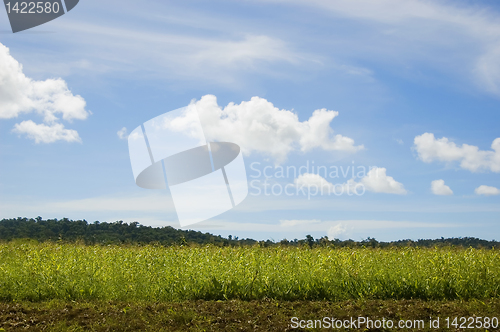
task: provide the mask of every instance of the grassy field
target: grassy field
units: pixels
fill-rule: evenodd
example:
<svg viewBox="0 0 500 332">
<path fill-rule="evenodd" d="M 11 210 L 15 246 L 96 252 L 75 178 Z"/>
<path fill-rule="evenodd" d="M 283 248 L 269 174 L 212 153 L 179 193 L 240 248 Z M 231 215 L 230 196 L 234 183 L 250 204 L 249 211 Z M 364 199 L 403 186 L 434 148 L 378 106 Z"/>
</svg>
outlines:
<svg viewBox="0 0 500 332">
<path fill-rule="evenodd" d="M 283 247 L 268 248 L 248 247 L 233 248 L 207 247 L 113 246 L 88 246 L 71 244 L 10 242 L 0 244 L 0 301 L 46 301 L 50 300 L 79 301 L 130 301 L 175 302 L 190 300 L 254 300 L 271 299 L 279 301 L 295 301 L 302 300 L 325 301 L 388 299 L 452 300 L 489 299 L 500 298 L 500 250 L 460 249 L 445 248 L 435 249 L 406 248 L 402 249 L 348 249 L 316 248 L 312 249 Z"/>
</svg>

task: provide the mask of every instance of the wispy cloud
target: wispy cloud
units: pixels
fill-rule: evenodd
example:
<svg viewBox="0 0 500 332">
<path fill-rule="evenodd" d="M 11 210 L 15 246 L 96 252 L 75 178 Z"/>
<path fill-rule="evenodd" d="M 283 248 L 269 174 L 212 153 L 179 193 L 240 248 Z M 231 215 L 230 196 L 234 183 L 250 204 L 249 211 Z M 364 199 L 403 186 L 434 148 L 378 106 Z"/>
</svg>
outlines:
<svg viewBox="0 0 500 332">
<path fill-rule="evenodd" d="M 292 45 L 279 38 L 263 34 L 249 33 L 229 33 L 209 36 L 196 34 L 162 32 L 163 29 L 145 29 L 143 24 L 139 24 L 133 28 L 114 25 L 83 23 L 74 21 L 70 24 L 63 22 L 56 23 L 58 27 L 71 32 L 72 37 L 79 38 L 81 47 L 76 46 L 79 56 L 96 68 L 123 73 L 133 73 L 136 78 L 151 78 L 181 81 L 194 79 L 200 81 L 228 86 L 244 84 L 238 78 L 247 73 L 259 73 L 263 75 L 274 75 L 276 65 L 298 66 L 313 62 L 316 56 L 295 50 Z"/>
<path fill-rule="evenodd" d="M 334 38 L 336 44 L 342 43 L 342 50 L 338 54 L 345 54 L 361 59 L 389 64 L 395 67 L 404 68 L 403 72 L 411 71 L 410 66 L 415 68 L 432 67 L 438 72 L 443 72 L 455 77 L 462 77 L 464 85 L 474 81 L 482 90 L 500 95 L 500 65 L 498 58 L 500 51 L 500 27 L 498 11 L 488 9 L 487 5 L 476 3 L 462 3 L 445 1 L 391 0 L 374 1 L 368 0 L 342 0 L 338 1 L 318 0 L 260 0 L 269 3 L 279 3 L 285 6 L 304 6 L 317 9 L 317 14 L 344 18 L 351 21 L 356 27 L 354 34 L 345 33 Z M 350 24 L 343 21 L 343 25 Z"/>
<path fill-rule="evenodd" d="M 94 212 L 114 212 L 125 215 L 131 212 L 137 212 L 146 214 L 157 213 L 175 213 L 175 209 L 171 199 L 164 191 L 149 192 L 132 195 L 112 195 L 70 200 L 40 200 L 27 207 L 23 202 L 24 198 L 4 200 L 0 206 L 4 213 L 13 216 L 45 213 L 50 214 L 56 213 L 60 215 L 79 213 Z"/>
<path fill-rule="evenodd" d="M 312 220 L 280 220 L 280 225 L 283 227 L 291 227 L 301 225 L 309 225 L 314 224 L 321 223 L 321 220 L 314 219 Z"/>
<path fill-rule="evenodd" d="M 209 220 L 196 225 L 198 229 L 205 230 L 222 230 L 230 232 L 258 232 L 267 236 L 276 236 L 276 234 L 281 234 L 285 235 L 292 232 L 295 234 L 321 234 L 326 235 L 330 238 L 344 238 L 358 234 L 362 231 L 370 230 L 397 229 L 410 229 L 427 228 L 431 229 L 460 227 L 459 225 L 448 223 L 432 223 L 405 221 L 377 220 L 316 220 L 312 223 L 311 220 L 296 220 L 293 225 L 278 223 L 280 224 L 253 223 L 235 222 L 220 220 Z"/>
<path fill-rule="evenodd" d="M 329 1 L 325 0 L 261 0 L 259 4 L 244 3 L 254 9 L 265 4 L 312 8 L 299 17 L 311 23 L 309 27 L 316 30 L 317 36 L 308 29 L 304 32 L 298 28 L 303 21 L 285 20 L 277 18 L 261 18 L 257 24 L 246 15 L 233 15 L 217 10 L 218 6 L 229 6 L 233 9 L 240 9 L 241 3 L 215 3 L 211 11 L 204 11 L 177 4 L 154 1 L 146 8 L 130 0 L 105 2 L 90 1 L 86 4 L 93 17 L 85 21 L 59 20 L 51 23 L 54 27 L 70 32 L 66 35 L 78 40 L 65 59 L 58 58 L 58 66 L 66 71 L 70 62 L 75 70 L 114 71 L 147 78 L 153 77 L 164 80 L 175 79 L 176 83 L 195 80 L 202 82 L 234 87 L 244 84 L 243 75 L 257 73 L 262 76 L 297 77 L 313 68 L 317 71 L 327 68 L 353 76 L 376 77 L 380 65 L 401 75 L 407 75 L 412 79 L 420 77 L 430 68 L 436 73 L 457 78 L 452 84 L 459 82 L 467 86 L 474 82 L 484 91 L 500 95 L 500 65 L 497 59 L 500 52 L 500 32 L 499 13 L 479 4 L 468 5 L 442 1 L 354 0 Z M 101 16 L 98 11 L 114 10 L 118 3 L 122 9 L 119 16 L 127 21 L 126 26 L 118 18 L 110 22 L 110 18 Z M 328 32 L 336 30 L 338 22 L 342 22 L 342 34 Z M 47 64 L 53 72 L 57 66 Z M 335 21 L 329 17 L 342 18 Z M 322 34 L 330 33 L 326 39 Z M 437 74 L 432 79 L 438 80 Z"/>
</svg>

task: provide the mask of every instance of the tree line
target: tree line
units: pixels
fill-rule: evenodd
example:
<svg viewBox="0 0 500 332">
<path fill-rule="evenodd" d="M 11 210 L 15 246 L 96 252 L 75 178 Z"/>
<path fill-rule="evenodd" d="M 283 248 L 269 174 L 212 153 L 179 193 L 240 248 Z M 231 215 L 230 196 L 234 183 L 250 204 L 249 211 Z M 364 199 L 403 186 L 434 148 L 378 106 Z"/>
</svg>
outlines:
<svg viewBox="0 0 500 332">
<path fill-rule="evenodd" d="M 247 238 L 241 239 L 230 235 L 226 238 L 221 236 L 197 231 L 176 229 L 170 226 L 162 227 L 154 227 L 141 225 L 137 222 L 127 223 L 120 221 L 110 223 L 95 221 L 90 223 L 85 220 L 53 219 L 44 220 L 41 216 L 36 218 L 26 218 L 4 219 L 0 220 L 0 241 L 9 241 L 21 239 L 30 239 L 42 242 L 50 241 L 77 242 L 89 245 L 128 244 L 190 245 L 243 246 L 249 246 L 258 245 L 262 247 L 278 246 L 298 246 L 311 248 L 324 246 L 337 247 L 350 247 L 354 248 L 367 247 L 378 248 L 415 246 L 416 247 L 436 247 L 448 246 L 482 248 L 494 249 L 500 247 L 500 241 L 489 241 L 471 237 L 409 240 L 402 240 L 387 242 L 380 242 L 373 238 L 369 238 L 359 241 L 350 240 L 329 239 L 325 236 L 315 240 L 310 234 L 303 239 L 283 240 L 277 242 L 272 240 L 262 241 Z"/>
</svg>

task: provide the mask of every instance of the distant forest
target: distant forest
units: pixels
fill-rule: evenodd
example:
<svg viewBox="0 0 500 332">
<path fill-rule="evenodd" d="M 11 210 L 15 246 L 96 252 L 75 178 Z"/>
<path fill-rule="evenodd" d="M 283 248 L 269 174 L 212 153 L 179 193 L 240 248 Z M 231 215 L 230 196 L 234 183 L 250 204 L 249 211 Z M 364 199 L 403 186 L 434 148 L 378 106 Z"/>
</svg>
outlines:
<svg viewBox="0 0 500 332">
<path fill-rule="evenodd" d="M 323 246 L 340 247 L 372 247 L 376 248 L 417 246 L 422 247 L 432 247 L 451 246 L 496 249 L 500 248 L 500 242 L 495 241 L 488 241 L 470 237 L 441 239 L 402 240 L 389 242 L 380 242 L 373 238 L 368 238 L 362 241 L 329 239 L 325 236 L 315 240 L 311 235 L 307 235 L 305 239 L 283 240 L 277 242 L 269 240 L 265 241 L 258 241 L 251 239 L 241 239 L 229 235 L 227 239 L 219 235 L 190 230 L 180 230 L 169 226 L 158 228 L 140 225 L 137 221 L 129 224 L 119 221 L 110 223 L 97 221 L 90 223 L 85 220 L 53 219 L 44 220 L 40 217 L 34 218 L 1 219 L 0 224 L 0 241 L 9 241 L 23 239 L 29 239 L 41 242 L 49 241 L 78 242 L 90 245 L 129 244 L 154 244 L 167 246 L 176 245 L 206 245 L 211 244 L 217 246 L 251 246 L 256 245 L 264 247 L 281 245 L 311 247 Z"/>
</svg>

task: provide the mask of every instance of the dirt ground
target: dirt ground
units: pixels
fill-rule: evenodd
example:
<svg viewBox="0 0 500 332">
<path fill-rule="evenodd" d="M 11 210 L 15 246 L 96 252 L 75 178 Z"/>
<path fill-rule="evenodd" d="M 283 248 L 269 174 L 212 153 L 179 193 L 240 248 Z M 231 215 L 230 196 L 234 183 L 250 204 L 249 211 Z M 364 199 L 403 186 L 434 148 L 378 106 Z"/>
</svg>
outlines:
<svg viewBox="0 0 500 332">
<path fill-rule="evenodd" d="M 500 331 L 500 327 L 493 327 L 477 329 L 461 329 L 459 320 L 455 321 L 460 325 L 447 327 L 445 318 L 450 317 L 450 324 L 455 317 L 465 317 L 468 325 L 478 317 L 500 318 L 500 298 L 484 301 L 475 300 L 465 301 L 378 300 L 363 300 L 335 302 L 310 301 L 286 302 L 272 300 L 252 301 L 190 301 L 178 303 L 116 302 L 73 302 L 55 301 L 38 303 L 22 302 L 0 303 L 0 331 L 305 331 L 335 330 L 384 331 L 460 331 L 464 330 L 487 331 Z M 338 328 L 329 328 L 325 321 L 334 322 L 331 318 L 357 321 L 358 317 L 368 317 L 375 325 L 377 320 L 386 319 L 386 326 L 376 326 L 356 325 L 350 329 Z M 400 320 L 409 321 L 422 320 L 426 325 L 422 328 L 388 328 L 388 319 L 397 325 Z M 313 325 L 315 320 L 322 320 L 322 330 L 316 321 L 316 328 L 306 329 L 308 323 Z M 435 321 L 439 316 L 440 321 L 438 329 Z M 435 327 L 429 327 L 431 318 Z"/>
</svg>

